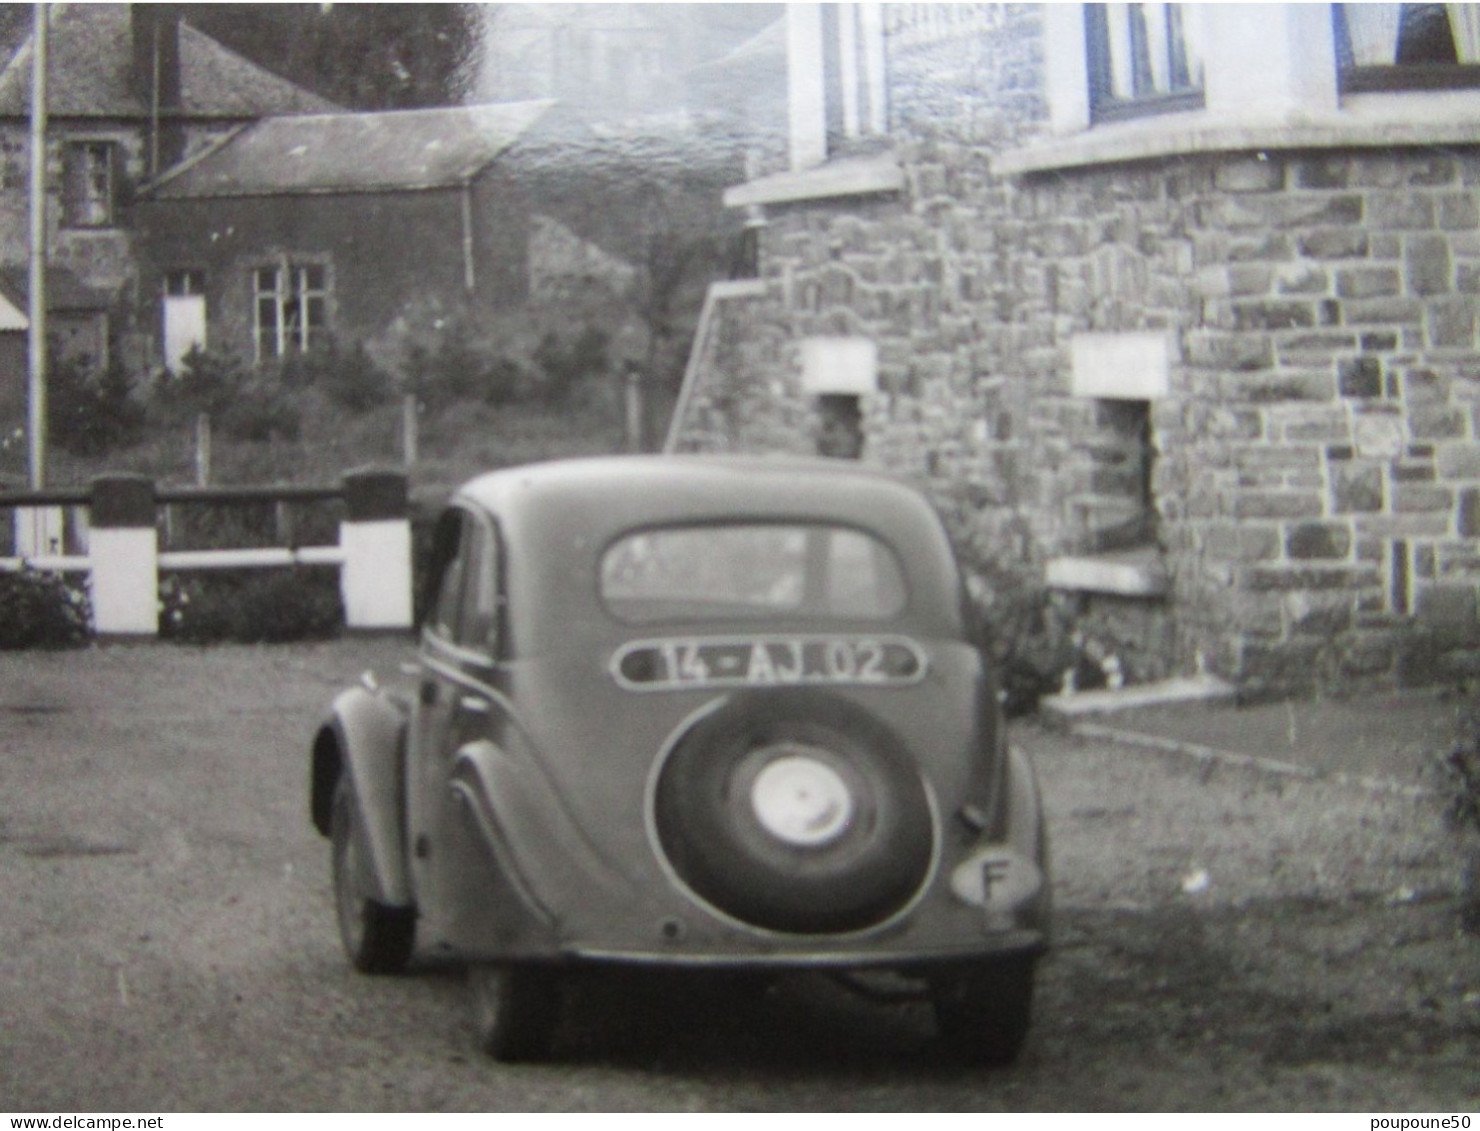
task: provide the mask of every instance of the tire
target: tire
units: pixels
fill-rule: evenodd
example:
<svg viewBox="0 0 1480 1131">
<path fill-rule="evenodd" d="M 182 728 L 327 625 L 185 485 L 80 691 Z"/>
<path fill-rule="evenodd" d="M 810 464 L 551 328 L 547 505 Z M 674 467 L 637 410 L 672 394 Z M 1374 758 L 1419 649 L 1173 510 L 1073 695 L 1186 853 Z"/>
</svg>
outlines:
<svg viewBox="0 0 1480 1131">
<path fill-rule="evenodd" d="M 374 898 L 377 891 L 370 854 L 357 801 L 347 775 L 341 774 L 333 793 L 330 825 L 332 872 L 338 926 L 345 951 L 355 969 L 368 974 L 393 974 L 402 972 L 408 964 L 415 944 L 415 909 L 388 907 Z"/>
<path fill-rule="evenodd" d="M 664 854 L 678 876 L 703 902 L 744 923 L 778 932 L 822 934 L 861 930 L 884 922 L 909 903 L 928 879 L 935 852 L 935 822 L 920 774 L 899 739 L 874 717 L 842 697 L 811 689 L 787 689 L 743 695 L 702 721 L 677 743 L 660 773 L 654 797 L 654 822 Z"/>
<path fill-rule="evenodd" d="M 480 964 L 469 967 L 468 981 L 478 1047 L 485 1054 L 499 1061 L 510 1062 L 540 1060 L 548 1057 L 559 1016 L 559 986 L 553 972 L 533 966 Z"/>
<path fill-rule="evenodd" d="M 1011 956 L 956 968 L 931 978 L 932 1001 L 940 1035 L 958 1059 L 971 1064 L 997 1066 L 1010 1064 L 1018 1057 L 1030 1029 L 1036 960 L 1031 956 Z"/>
</svg>

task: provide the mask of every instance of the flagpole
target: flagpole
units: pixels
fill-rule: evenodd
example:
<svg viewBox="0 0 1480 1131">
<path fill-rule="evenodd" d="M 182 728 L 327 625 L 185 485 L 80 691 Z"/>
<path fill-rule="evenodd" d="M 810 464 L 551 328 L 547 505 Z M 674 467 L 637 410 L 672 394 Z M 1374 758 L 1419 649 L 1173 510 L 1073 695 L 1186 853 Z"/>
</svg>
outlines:
<svg viewBox="0 0 1480 1131">
<path fill-rule="evenodd" d="M 28 339 L 29 449 L 31 489 L 42 490 L 45 485 L 46 426 L 46 218 L 47 8 L 46 3 L 34 3 L 33 8 L 33 47 L 30 128 L 30 219 Z"/>
</svg>

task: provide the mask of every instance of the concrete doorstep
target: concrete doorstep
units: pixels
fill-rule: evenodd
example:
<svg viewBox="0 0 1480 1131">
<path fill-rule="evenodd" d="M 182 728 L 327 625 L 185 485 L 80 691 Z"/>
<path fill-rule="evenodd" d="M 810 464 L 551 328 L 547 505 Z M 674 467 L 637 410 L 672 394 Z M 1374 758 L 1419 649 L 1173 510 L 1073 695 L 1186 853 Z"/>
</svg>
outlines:
<svg viewBox="0 0 1480 1131">
<path fill-rule="evenodd" d="M 1066 726 L 1080 720 L 1132 709 L 1193 703 L 1232 702 L 1236 696 L 1235 686 L 1212 676 L 1202 675 L 1169 679 L 1154 683 L 1047 696 L 1040 701 L 1039 710 L 1044 722 L 1050 725 Z"/>
</svg>

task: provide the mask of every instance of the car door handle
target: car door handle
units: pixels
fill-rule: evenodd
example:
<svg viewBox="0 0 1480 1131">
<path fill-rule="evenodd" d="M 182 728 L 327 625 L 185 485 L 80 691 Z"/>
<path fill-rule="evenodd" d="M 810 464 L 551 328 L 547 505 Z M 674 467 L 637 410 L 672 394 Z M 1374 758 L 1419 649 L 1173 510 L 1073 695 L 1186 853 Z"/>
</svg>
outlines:
<svg viewBox="0 0 1480 1131">
<path fill-rule="evenodd" d="M 473 713 L 482 714 L 489 714 L 490 706 L 487 700 L 478 696 L 470 695 L 464 695 L 459 700 L 459 709 Z"/>
</svg>

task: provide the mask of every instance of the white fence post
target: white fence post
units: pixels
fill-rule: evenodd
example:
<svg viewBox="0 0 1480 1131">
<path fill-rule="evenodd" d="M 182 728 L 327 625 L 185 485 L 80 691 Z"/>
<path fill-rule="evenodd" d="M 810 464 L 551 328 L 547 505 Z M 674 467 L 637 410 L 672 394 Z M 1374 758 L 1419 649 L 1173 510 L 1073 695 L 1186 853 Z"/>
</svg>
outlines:
<svg viewBox="0 0 1480 1131">
<path fill-rule="evenodd" d="M 405 629 L 413 624 L 412 577 L 412 547 L 406 474 L 399 471 L 364 469 L 347 473 L 343 479 L 345 517 L 340 530 L 340 546 L 345 556 L 339 576 L 347 629 Z"/>
<path fill-rule="evenodd" d="M 119 474 L 96 478 L 92 483 L 89 548 L 93 629 L 100 635 L 158 635 L 158 547 L 154 483 L 147 476 Z"/>
</svg>

